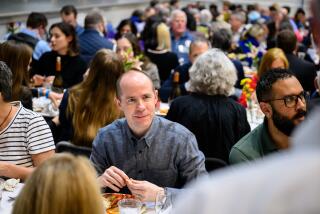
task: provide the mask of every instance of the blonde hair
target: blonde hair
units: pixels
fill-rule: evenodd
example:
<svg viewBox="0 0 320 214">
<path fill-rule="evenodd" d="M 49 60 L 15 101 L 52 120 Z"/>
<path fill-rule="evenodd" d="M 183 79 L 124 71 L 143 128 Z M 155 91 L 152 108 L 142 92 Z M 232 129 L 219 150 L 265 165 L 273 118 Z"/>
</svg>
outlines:
<svg viewBox="0 0 320 214">
<path fill-rule="evenodd" d="M 264 30 L 263 25 L 259 24 L 253 24 L 249 30 L 248 29 L 248 34 L 255 38 L 256 39 L 260 36 L 264 35 L 265 33 L 266 35 L 265 28 Z"/>
<path fill-rule="evenodd" d="M 281 59 L 284 63 L 285 67 L 283 68 L 288 69 L 289 67 L 289 63 L 286 57 L 284 52 L 279 48 L 271 48 L 266 52 L 262 58 L 258 71 L 258 77 L 260 77 L 267 71 L 271 69 L 271 66 L 273 62 L 277 59 Z"/>
<path fill-rule="evenodd" d="M 13 210 L 13 214 L 80 214 L 90 214 L 88 213 L 100 214 L 105 213 L 103 204 L 96 178 L 95 171 L 86 158 L 82 157 L 76 157 L 70 154 L 56 154 L 55 156 L 47 160 L 35 170 L 27 180 L 21 192 L 15 202 Z"/>
<path fill-rule="evenodd" d="M 156 49 L 159 50 L 171 50 L 171 41 L 169 29 L 166 24 L 162 23 L 160 23 L 157 27 L 157 41 L 158 45 Z"/>
<path fill-rule="evenodd" d="M 71 143 L 82 146 L 92 147 L 92 143 L 98 131 L 98 129 L 111 123 L 116 119 L 120 117 L 121 113 L 115 102 L 116 88 L 116 81 L 124 72 L 124 67 L 122 61 L 112 50 L 102 49 L 96 53 L 91 63 L 88 77 L 81 83 L 73 87 L 70 91 L 67 110 L 67 116 L 72 118 L 72 123 L 74 131 L 74 135 Z"/>
</svg>

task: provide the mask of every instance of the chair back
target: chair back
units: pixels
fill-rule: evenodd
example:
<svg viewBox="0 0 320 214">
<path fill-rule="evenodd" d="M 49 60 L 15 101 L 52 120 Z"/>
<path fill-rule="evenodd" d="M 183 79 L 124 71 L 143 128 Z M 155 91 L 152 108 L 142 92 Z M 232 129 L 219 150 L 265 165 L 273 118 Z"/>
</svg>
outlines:
<svg viewBox="0 0 320 214">
<path fill-rule="evenodd" d="M 223 160 L 217 158 L 207 157 L 205 159 L 205 166 L 207 171 L 210 172 L 223 167 L 227 166 L 227 163 Z"/>
<path fill-rule="evenodd" d="M 65 152 L 70 153 L 74 155 L 79 155 L 84 156 L 88 158 L 90 158 L 91 153 L 92 149 L 87 147 L 79 146 L 78 146 L 66 141 L 61 141 L 56 144 L 56 152 L 59 153 Z"/>
</svg>

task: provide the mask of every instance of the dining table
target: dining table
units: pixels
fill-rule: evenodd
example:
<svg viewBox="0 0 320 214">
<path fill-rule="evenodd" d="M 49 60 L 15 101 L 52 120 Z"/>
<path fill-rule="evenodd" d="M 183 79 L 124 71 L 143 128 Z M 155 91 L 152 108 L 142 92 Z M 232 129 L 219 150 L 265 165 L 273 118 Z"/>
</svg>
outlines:
<svg viewBox="0 0 320 214">
<path fill-rule="evenodd" d="M 24 185 L 23 183 L 18 183 L 14 190 L 12 191 L 13 192 L 2 189 L 0 192 L 2 193 L 2 197 L 0 201 L 0 214 L 11 214 L 13 210 L 14 202 L 17 197 L 22 189 Z M 154 202 L 146 202 L 148 203 L 144 203 L 145 208 L 143 210 L 142 214 L 156 214 L 155 207 L 154 208 L 155 204 Z M 109 212 L 106 211 L 106 213 L 110 213 Z M 165 213 L 167 212 L 163 212 L 161 213 Z M 112 212 L 111 213 L 115 213 L 113 212 Z"/>
<path fill-rule="evenodd" d="M 4 189 L 0 190 L 2 194 L 2 197 L 0 201 L 0 213 L 3 214 L 11 214 L 13 209 L 13 205 L 16 198 L 22 189 L 24 184 L 19 182 L 12 192 Z"/>
<path fill-rule="evenodd" d="M 36 97 L 32 99 L 33 105 L 33 111 L 37 112 L 43 116 L 43 117 L 52 118 L 59 115 L 59 109 L 53 105 L 52 101 L 48 98 L 44 97 L 46 96 L 42 96 L 40 97 Z"/>
</svg>

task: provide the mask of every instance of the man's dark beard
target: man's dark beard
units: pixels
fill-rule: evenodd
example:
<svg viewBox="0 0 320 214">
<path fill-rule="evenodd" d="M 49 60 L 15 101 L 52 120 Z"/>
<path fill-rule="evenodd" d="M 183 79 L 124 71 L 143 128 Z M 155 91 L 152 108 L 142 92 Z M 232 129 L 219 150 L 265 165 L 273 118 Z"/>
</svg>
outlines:
<svg viewBox="0 0 320 214">
<path fill-rule="evenodd" d="M 291 119 L 285 116 L 283 116 L 277 111 L 272 107 L 273 114 L 272 116 L 273 122 L 278 130 L 279 130 L 283 133 L 288 136 L 292 136 L 291 135 L 295 127 L 295 125 L 293 122 L 293 120 L 298 119 L 306 115 L 306 111 L 301 109 L 297 111 L 299 112 Z"/>
</svg>

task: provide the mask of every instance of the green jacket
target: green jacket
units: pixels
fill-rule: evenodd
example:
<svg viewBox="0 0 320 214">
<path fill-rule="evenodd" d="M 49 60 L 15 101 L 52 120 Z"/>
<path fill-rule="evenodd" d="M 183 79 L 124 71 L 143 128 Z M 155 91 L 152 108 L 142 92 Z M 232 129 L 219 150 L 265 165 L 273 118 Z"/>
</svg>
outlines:
<svg viewBox="0 0 320 214">
<path fill-rule="evenodd" d="M 278 149 L 271 138 L 269 134 L 267 125 L 267 121 L 266 120 L 251 132 L 250 132 L 238 141 L 232 148 L 229 156 L 229 160 L 230 164 L 238 163 L 241 162 L 254 160 L 262 157 L 270 153 L 277 151 Z"/>
</svg>

